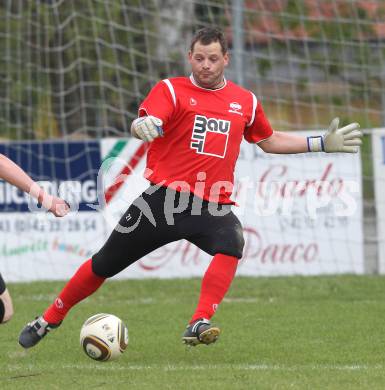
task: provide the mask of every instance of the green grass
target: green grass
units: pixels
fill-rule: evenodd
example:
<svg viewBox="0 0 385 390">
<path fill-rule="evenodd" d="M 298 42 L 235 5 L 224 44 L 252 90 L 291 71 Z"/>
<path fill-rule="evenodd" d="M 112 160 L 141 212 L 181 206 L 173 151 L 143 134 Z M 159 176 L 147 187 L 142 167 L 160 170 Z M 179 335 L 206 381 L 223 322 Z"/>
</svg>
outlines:
<svg viewBox="0 0 385 390">
<path fill-rule="evenodd" d="M 303 389 L 385 389 L 385 279 L 377 276 L 345 276 L 340 277 L 278 278 L 237 278 L 225 301 L 220 307 L 214 320 L 224 331 L 216 345 L 187 348 L 181 344 L 180 337 L 196 303 L 200 283 L 198 279 L 179 280 L 109 281 L 94 295 L 73 309 L 61 327 L 33 349 L 25 351 L 17 344 L 18 333 L 24 324 L 42 311 L 64 283 L 38 283 L 9 285 L 15 304 L 16 313 L 11 322 L 0 327 L 0 389 L 86 389 L 102 388 L 115 389 Z M 104 363 L 94 362 L 85 355 L 79 345 L 79 331 L 84 319 L 98 312 L 111 312 L 121 317 L 128 324 L 130 339 L 129 348 L 118 361 Z"/>
</svg>

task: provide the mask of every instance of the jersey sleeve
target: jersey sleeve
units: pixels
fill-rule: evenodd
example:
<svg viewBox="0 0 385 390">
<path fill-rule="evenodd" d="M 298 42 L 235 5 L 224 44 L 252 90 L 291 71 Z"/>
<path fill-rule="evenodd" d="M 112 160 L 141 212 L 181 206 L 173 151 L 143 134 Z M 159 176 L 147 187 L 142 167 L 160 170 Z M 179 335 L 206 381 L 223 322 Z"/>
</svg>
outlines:
<svg viewBox="0 0 385 390">
<path fill-rule="evenodd" d="M 244 138 L 250 143 L 257 143 L 264 140 L 268 138 L 273 134 L 273 130 L 263 110 L 262 106 L 259 101 L 256 106 L 254 118 L 249 126 L 245 128 L 244 134 Z"/>
<path fill-rule="evenodd" d="M 138 111 L 139 117 L 143 116 L 150 115 L 160 118 L 165 125 L 169 121 L 174 111 L 175 107 L 175 99 L 171 93 L 170 88 L 171 83 L 167 79 L 168 83 L 162 81 L 158 82 L 151 90 L 147 96 L 141 104 Z"/>
</svg>

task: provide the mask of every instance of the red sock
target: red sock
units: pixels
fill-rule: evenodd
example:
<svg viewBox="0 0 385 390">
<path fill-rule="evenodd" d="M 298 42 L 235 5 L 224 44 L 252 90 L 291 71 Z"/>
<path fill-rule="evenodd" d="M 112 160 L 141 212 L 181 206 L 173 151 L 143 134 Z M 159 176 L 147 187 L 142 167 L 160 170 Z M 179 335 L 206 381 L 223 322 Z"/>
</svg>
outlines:
<svg viewBox="0 0 385 390">
<path fill-rule="evenodd" d="M 87 297 L 97 290 L 106 279 L 97 275 L 92 271 L 92 260 L 90 259 L 82 264 L 73 276 L 68 282 L 55 300 L 53 304 L 47 309 L 43 315 L 44 319 L 49 323 L 56 324 L 63 320 L 67 313 L 74 305 Z"/>
<path fill-rule="evenodd" d="M 239 259 L 235 257 L 221 254 L 216 254 L 212 260 L 202 280 L 201 291 L 198 305 L 190 322 L 191 323 L 200 318 L 210 319 L 214 314 L 218 306 L 224 297 L 230 286 L 236 271 Z"/>
</svg>

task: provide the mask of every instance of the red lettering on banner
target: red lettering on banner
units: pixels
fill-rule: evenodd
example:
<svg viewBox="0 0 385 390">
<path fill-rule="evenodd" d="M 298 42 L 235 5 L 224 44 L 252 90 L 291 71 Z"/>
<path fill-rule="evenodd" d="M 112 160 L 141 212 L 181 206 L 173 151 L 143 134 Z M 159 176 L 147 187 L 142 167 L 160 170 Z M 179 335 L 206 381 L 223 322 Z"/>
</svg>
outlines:
<svg viewBox="0 0 385 390">
<path fill-rule="evenodd" d="M 294 244 L 276 243 L 272 243 L 265 245 L 263 243 L 260 235 L 254 228 L 245 228 L 244 231 L 245 232 L 246 242 L 243 259 L 246 261 L 253 259 L 263 264 L 276 264 L 299 263 L 303 262 L 308 263 L 315 261 L 318 255 L 318 244 L 313 242 L 306 243 L 302 242 Z"/>
<path fill-rule="evenodd" d="M 307 262 L 311 262 L 315 260 L 318 254 L 318 245 L 317 243 L 313 243 L 309 245 L 308 245 L 305 250 L 304 253 L 304 260 Z"/>
<path fill-rule="evenodd" d="M 342 178 L 338 177 L 331 178 L 333 164 L 331 162 L 327 164 L 319 178 L 313 178 L 304 180 L 290 179 L 288 178 L 289 172 L 289 167 L 286 165 L 272 165 L 261 175 L 256 193 L 263 198 L 268 197 L 273 197 L 279 194 L 281 198 L 294 197 L 302 197 L 306 195 L 310 188 L 315 188 L 319 197 L 323 196 L 326 194 L 331 197 L 335 197 L 342 192 L 344 185 L 344 181 Z"/>
</svg>

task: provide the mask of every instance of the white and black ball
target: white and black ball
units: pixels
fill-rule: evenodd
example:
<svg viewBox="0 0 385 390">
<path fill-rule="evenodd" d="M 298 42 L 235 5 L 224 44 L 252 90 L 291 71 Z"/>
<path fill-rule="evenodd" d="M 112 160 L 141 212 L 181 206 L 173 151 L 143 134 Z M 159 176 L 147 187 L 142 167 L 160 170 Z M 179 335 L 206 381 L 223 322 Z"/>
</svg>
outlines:
<svg viewBox="0 0 385 390">
<path fill-rule="evenodd" d="M 120 318 L 112 314 L 100 313 L 88 318 L 83 325 L 80 332 L 80 343 L 87 356 L 95 360 L 104 362 L 117 359 L 126 350 L 128 343 L 128 329 Z"/>
</svg>

